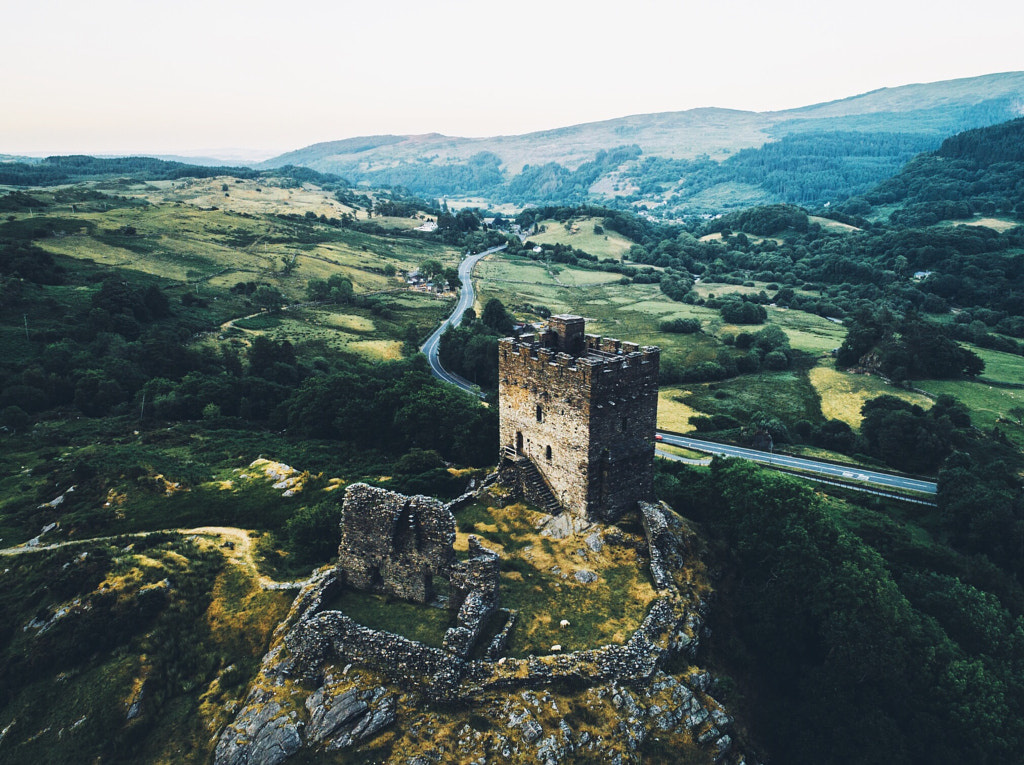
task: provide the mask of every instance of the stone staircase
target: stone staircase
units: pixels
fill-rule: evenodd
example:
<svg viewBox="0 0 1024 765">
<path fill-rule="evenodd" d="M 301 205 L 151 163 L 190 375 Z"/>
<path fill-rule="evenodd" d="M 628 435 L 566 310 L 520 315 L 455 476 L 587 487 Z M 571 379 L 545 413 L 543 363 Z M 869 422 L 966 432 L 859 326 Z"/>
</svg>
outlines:
<svg viewBox="0 0 1024 765">
<path fill-rule="evenodd" d="M 527 499 L 551 515 L 557 515 L 562 512 L 562 508 L 548 484 L 532 460 L 516 451 L 514 447 L 506 445 L 502 447 L 501 454 L 502 458 L 509 461 L 517 468 L 521 478 L 524 492 Z"/>
</svg>

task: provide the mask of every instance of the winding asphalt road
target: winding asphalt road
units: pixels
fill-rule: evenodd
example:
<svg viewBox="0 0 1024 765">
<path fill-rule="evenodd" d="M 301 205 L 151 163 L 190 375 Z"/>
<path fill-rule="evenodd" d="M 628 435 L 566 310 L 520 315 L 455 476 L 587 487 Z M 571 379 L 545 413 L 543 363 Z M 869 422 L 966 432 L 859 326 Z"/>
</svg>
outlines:
<svg viewBox="0 0 1024 765">
<path fill-rule="evenodd" d="M 777 467 L 794 469 L 823 475 L 837 480 L 869 483 L 880 488 L 936 494 L 938 489 L 935 483 L 906 477 L 872 471 L 849 465 L 839 465 L 772 453 L 686 437 L 659 431 L 660 443 L 683 447 L 711 454 L 751 460 Z M 458 326 L 466 309 L 472 305 L 475 299 L 471 276 L 472 269 L 480 259 L 495 252 L 504 250 L 507 245 L 502 245 L 465 258 L 458 268 L 462 286 L 459 300 L 453 313 L 428 339 L 421 348 L 427 359 L 435 376 L 478 396 L 483 397 L 479 387 L 459 376 L 444 369 L 437 357 L 440 337 L 449 325 Z"/>
<path fill-rule="evenodd" d="M 931 494 L 935 494 L 937 490 L 936 483 L 921 480 L 867 470 L 855 466 L 826 463 L 712 442 L 666 433 L 659 433 L 662 443 L 683 447 L 712 454 L 745 459 L 767 464 L 771 466 L 788 468 L 821 474 L 843 481 L 860 481 L 891 489 L 906 490 Z"/>
<path fill-rule="evenodd" d="M 459 376 L 444 369 L 438 359 L 438 352 L 440 337 L 449 326 L 459 326 L 466 310 L 473 305 L 475 294 L 472 284 L 471 272 L 477 262 L 487 255 L 506 249 L 507 243 L 465 258 L 460 264 L 458 270 L 462 286 L 458 302 L 453 312 L 427 340 L 420 349 L 426 356 L 433 374 L 441 380 L 455 385 L 479 397 L 483 397 L 479 387 Z"/>
</svg>

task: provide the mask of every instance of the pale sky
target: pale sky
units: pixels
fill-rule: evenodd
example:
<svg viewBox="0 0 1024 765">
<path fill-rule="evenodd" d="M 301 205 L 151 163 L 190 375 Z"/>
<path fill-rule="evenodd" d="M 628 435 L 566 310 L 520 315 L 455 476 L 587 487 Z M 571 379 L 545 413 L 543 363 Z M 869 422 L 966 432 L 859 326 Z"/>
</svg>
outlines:
<svg viewBox="0 0 1024 765">
<path fill-rule="evenodd" d="M 1016 0 L 862 0 L 856 3 L 795 0 L 592 0 L 517 0 L 505 3 L 482 0 L 290 0 L 179 0 L 170 3 L 135 0 L 2 0 L 0 15 L 0 154 L 221 153 L 234 148 L 265 157 L 318 142 L 363 135 L 437 132 L 460 136 L 510 135 L 635 114 L 713 106 L 759 111 L 785 109 L 842 98 L 879 88 L 1024 69 L 1024 4 Z"/>
</svg>

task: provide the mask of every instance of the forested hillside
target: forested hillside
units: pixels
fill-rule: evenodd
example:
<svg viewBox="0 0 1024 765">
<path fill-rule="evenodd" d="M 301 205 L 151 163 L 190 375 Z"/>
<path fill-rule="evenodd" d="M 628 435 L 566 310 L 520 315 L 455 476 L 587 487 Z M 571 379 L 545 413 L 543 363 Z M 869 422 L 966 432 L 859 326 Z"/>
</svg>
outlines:
<svg viewBox="0 0 1024 765">
<path fill-rule="evenodd" d="M 1024 215 L 1024 183 L 1024 118 L 998 125 L 965 132 L 948 138 L 935 152 L 918 157 L 901 172 L 869 192 L 846 203 L 840 210 L 870 217 L 876 209 L 883 210 L 892 205 L 899 207 L 891 213 L 893 221 L 911 226 L 928 225 L 944 220 L 967 219 L 974 215 Z"/>
<path fill-rule="evenodd" d="M 494 204 L 579 204 L 591 201 L 668 218 L 719 212 L 760 203 L 781 202 L 809 205 L 842 200 L 865 191 L 896 172 L 912 155 L 936 148 L 943 139 L 960 131 L 998 123 L 1019 116 L 1024 73 L 1007 73 L 947 82 L 883 89 L 829 103 L 778 112 L 757 113 L 718 109 L 634 116 L 519 136 L 467 139 L 439 135 L 366 137 L 318 144 L 267 161 L 263 166 L 302 165 L 372 186 L 402 186 L 424 197 L 482 197 Z"/>
</svg>

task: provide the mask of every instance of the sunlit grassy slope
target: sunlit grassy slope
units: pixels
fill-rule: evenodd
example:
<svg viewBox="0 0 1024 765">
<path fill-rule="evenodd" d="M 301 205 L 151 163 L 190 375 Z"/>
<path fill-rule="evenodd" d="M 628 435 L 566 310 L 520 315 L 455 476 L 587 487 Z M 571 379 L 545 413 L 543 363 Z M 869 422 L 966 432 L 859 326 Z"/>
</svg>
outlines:
<svg viewBox="0 0 1024 765">
<path fill-rule="evenodd" d="M 530 236 L 529 240 L 538 244 L 559 244 L 569 245 L 600 258 L 621 259 L 622 255 L 635 243 L 616 232 L 605 229 L 600 233 L 595 232 L 595 226 L 601 226 L 601 218 L 585 217 L 572 219 L 564 224 L 554 220 L 543 221 L 539 226 L 544 230 Z"/>
</svg>

